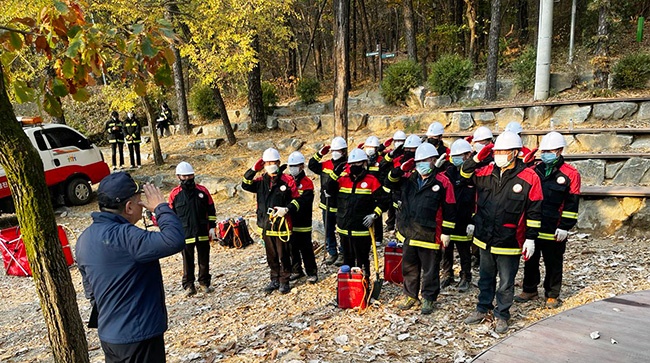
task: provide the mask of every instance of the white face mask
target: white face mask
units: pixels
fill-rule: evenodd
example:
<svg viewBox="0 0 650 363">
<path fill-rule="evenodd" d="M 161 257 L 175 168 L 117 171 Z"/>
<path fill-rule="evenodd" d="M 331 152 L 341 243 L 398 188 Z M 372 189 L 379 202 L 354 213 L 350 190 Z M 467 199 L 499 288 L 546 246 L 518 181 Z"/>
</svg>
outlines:
<svg viewBox="0 0 650 363">
<path fill-rule="evenodd" d="M 339 151 L 332 151 L 332 159 L 335 160 L 339 160 L 343 155 L 343 153 Z"/>
<path fill-rule="evenodd" d="M 278 170 L 279 170 L 279 166 L 275 164 L 269 164 L 271 165 L 267 165 L 264 167 L 267 174 L 277 174 Z"/>
<path fill-rule="evenodd" d="M 372 156 L 376 154 L 376 149 L 374 147 L 364 148 L 365 153 L 369 156 Z"/>
<path fill-rule="evenodd" d="M 502 168 L 507 167 L 512 161 L 508 158 L 510 158 L 510 155 L 508 154 L 504 155 L 494 155 L 494 160 L 497 167 Z"/>
<path fill-rule="evenodd" d="M 485 146 L 484 144 L 476 143 L 472 146 L 474 146 L 474 149 L 477 153 L 481 151 L 481 149 Z"/>
<path fill-rule="evenodd" d="M 291 175 L 295 177 L 296 176 L 299 174 L 300 174 L 301 171 L 299 166 L 289 166 L 288 168 Z"/>
</svg>

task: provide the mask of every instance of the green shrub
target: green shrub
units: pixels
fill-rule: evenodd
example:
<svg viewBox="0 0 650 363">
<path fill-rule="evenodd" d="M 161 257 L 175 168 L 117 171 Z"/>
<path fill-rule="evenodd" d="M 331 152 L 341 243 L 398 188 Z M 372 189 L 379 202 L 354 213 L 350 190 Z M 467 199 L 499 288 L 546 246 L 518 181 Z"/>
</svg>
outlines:
<svg viewBox="0 0 650 363">
<path fill-rule="evenodd" d="M 621 89 L 638 89 L 645 88 L 647 83 L 650 78 L 650 54 L 643 52 L 634 52 L 623 57 L 613 68 L 613 87 Z"/>
<path fill-rule="evenodd" d="M 513 70 L 515 73 L 515 83 L 521 91 L 528 92 L 532 92 L 535 86 L 536 66 L 536 50 L 532 47 L 527 47 L 512 65 Z"/>
<path fill-rule="evenodd" d="M 430 88 L 441 95 L 448 95 L 455 99 L 465 86 L 472 74 L 473 68 L 471 61 L 455 54 L 443 55 L 440 59 L 429 66 L 430 71 L 428 81 Z"/>
<path fill-rule="evenodd" d="M 264 108 L 265 115 L 271 115 L 279 99 L 277 93 L 275 86 L 269 82 L 265 81 L 261 83 L 262 89 L 262 96 Z"/>
<path fill-rule="evenodd" d="M 296 89 L 296 93 L 297 95 L 303 103 L 308 104 L 314 103 L 320 91 L 320 83 L 317 79 L 311 78 L 301 78 L 297 84 Z"/>
<path fill-rule="evenodd" d="M 198 85 L 192 91 L 190 97 L 190 105 L 193 111 L 197 113 L 202 118 L 206 120 L 213 120 L 220 117 L 217 106 L 213 91 L 209 85 Z"/>
<path fill-rule="evenodd" d="M 411 60 L 405 60 L 391 65 L 386 71 L 382 82 L 381 83 L 381 94 L 385 101 L 390 104 L 397 104 L 405 101 L 409 91 L 409 89 L 419 86 L 422 81 L 422 73 L 421 66 L 417 63 Z"/>
</svg>

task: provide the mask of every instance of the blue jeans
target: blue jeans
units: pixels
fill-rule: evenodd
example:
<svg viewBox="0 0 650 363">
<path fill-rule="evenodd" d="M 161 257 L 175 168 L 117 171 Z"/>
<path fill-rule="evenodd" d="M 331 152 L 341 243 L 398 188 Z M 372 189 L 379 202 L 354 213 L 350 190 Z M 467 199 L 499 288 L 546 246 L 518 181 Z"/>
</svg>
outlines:
<svg viewBox="0 0 650 363">
<path fill-rule="evenodd" d="M 336 213 L 330 211 L 327 218 L 327 226 L 324 226 L 326 235 L 326 244 L 327 252 L 332 256 L 337 255 L 338 252 L 342 253 L 342 249 L 340 245 L 337 252 L 336 225 Z M 326 216 L 325 218 L 327 212 L 324 210 L 322 210 L 323 220 L 324 225 L 325 224 Z"/>
<path fill-rule="evenodd" d="M 520 259 L 520 255 L 513 256 L 492 254 L 486 250 L 479 248 L 480 252 L 480 263 L 478 287 L 480 291 L 478 296 L 477 311 L 485 313 L 493 309 L 493 313 L 496 318 L 502 319 L 507 321 L 510 317 L 509 310 L 513 302 L 515 277 L 518 270 Z M 496 286 L 496 277 L 498 273 L 499 279 L 499 287 Z M 496 294 L 497 305 L 494 309 L 493 302 Z"/>
</svg>

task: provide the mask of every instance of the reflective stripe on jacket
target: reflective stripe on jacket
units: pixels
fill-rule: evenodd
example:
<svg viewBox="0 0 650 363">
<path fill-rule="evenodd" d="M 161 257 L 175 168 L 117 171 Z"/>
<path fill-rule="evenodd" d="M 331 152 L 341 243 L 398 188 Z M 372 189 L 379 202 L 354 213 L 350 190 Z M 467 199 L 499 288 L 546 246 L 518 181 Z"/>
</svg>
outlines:
<svg viewBox="0 0 650 363">
<path fill-rule="evenodd" d="M 328 202 L 329 204 L 329 211 L 334 213 L 337 212 L 337 194 L 329 194 L 329 202 L 327 201 L 325 185 L 332 179 L 335 167 L 341 163 L 346 163 L 345 158 L 342 158 L 336 161 L 328 160 L 321 163 L 322 157 L 317 151 L 308 162 L 308 167 L 311 171 L 320 176 L 321 187 L 319 208 L 325 210 Z M 348 167 L 346 165 L 346 172 Z"/>
<path fill-rule="evenodd" d="M 552 166 L 552 171 L 546 177 L 546 164 L 542 163 L 537 164 L 534 168 L 540 178 L 544 197 L 542 204 L 542 212 L 541 227 L 538 239 L 542 239 L 555 241 L 555 230 L 559 228 L 567 231 L 574 227 L 577 222 L 578 215 L 581 178 L 579 173 L 576 168 L 564 162 L 564 158 L 560 156 L 556 164 Z"/>
</svg>

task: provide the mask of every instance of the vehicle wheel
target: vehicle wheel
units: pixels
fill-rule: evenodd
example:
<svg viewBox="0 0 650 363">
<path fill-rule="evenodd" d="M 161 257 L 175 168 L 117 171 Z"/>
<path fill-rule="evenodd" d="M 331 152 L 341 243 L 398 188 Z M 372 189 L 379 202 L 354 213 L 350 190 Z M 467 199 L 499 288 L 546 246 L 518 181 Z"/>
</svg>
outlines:
<svg viewBox="0 0 650 363">
<path fill-rule="evenodd" d="M 66 197 L 70 204 L 75 205 L 82 205 L 86 204 L 90 201 L 92 189 L 88 181 L 82 178 L 75 178 L 68 183 L 66 191 Z"/>
</svg>

